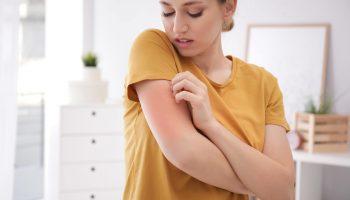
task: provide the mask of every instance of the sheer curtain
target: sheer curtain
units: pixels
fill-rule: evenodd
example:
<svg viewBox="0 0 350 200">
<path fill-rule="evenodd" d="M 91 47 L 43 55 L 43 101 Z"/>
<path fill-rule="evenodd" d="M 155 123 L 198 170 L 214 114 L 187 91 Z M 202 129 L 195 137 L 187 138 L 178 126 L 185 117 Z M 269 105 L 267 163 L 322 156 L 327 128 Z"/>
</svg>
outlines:
<svg viewBox="0 0 350 200">
<path fill-rule="evenodd" d="M 18 39 L 19 17 L 19 0 L 0 0 L 0 178 L 0 199 L 5 200 L 12 200 L 13 184 L 14 159 L 15 155 L 16 124 L 17 120 L 17 106 L 16 102 L 17 96 L 17 70 L 18 62 L 17 64 Z"/>
</svg>

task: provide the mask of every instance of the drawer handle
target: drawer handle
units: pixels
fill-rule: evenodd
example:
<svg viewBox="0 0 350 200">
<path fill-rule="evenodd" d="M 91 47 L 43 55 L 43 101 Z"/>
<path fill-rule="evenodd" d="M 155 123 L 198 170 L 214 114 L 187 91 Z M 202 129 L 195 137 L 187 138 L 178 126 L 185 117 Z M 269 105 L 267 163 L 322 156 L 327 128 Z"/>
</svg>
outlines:
<svg viewBox="0 0 350 200">
<path fill-rule="evenodd" d="M 90 197 L 90 199 L 95 199 L 95 195 L 93 194 L 91 194 Z"/>
<path fill-rule="evenodd" d="M 96 114 L 96 111 L 92 111 L 91 114 L 92 116 L 96 116 L 97 112 Z"/>
<path fill-rule="evenodd" d="M 95 167 L 91 167 L 90 169 L 92 172 L 96 171 L 96 168 Z"/>
<path fill-rule="evenodd" d="M 96 144 L 96 140 L 95 139 L 91 139 L 91 144 Z"/>
</svg>

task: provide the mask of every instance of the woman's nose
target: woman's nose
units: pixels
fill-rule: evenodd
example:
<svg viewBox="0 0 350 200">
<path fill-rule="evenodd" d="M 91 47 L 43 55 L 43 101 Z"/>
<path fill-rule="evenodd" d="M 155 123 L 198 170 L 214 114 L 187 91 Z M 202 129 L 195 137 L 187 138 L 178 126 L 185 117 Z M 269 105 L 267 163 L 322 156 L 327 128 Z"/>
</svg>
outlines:
<svg viewBox="0 0 350 200">
<path fill-rule="evenodd" d="M 179 15 L 175 15 L 173 27 L 173 32 L 175 33 L 179 33 L 186 32 L 188 30 L 188 26 L 185 22 L 183 18 Z"/>
</svg>

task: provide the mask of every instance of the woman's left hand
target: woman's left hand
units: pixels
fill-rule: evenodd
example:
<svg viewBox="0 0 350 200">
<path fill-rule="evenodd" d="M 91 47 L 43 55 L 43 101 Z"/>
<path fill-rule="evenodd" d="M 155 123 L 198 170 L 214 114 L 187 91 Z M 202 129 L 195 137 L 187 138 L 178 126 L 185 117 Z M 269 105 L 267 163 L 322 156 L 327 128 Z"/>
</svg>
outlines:
<svg viewBox="0 0 350 200">
<path fill-rule="evenodd" d="M 206 126 L 210 125 L 215 119 L 212 113 L 209 96 L 208 97 L 207 86 L 196 77 L 190 72 L 186 71 L 187 72 L 182 72 L 175 75 L 175 76 L 172 80 L 172 91 L 175 96 L 175 100 L 178 104 L 182 100 L 188 101 L 190 103 L 193 122 L 196 127 L 201 130 L 204 130 Z"/>
</svg>

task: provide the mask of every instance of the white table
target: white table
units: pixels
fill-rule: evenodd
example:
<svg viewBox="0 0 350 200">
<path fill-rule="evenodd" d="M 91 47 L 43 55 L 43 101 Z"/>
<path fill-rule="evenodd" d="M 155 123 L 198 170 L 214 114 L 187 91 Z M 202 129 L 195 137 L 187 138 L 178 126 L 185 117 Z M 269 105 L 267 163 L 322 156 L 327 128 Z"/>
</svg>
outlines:
<svg viewBox="0 0 350 200">
<path fill-rule="evenodd" d="M 323 166 L 334 166 L 335 170 L 340 168 L 335 167 L 343 167 L 347 168 L 350 175 L 350 151 L 342 153 L 309 153 L 299 150 L 292 151 L 293 156 L 296 166 L 296 194 L 295 196 L 296 200 L 322 200 L 322 183 L 326 180 L 323 180 Z M 350 191 L 350 180 L 347 184 Z M 350 197 L 344 197 L 345 199 Z"/>
</svg>

